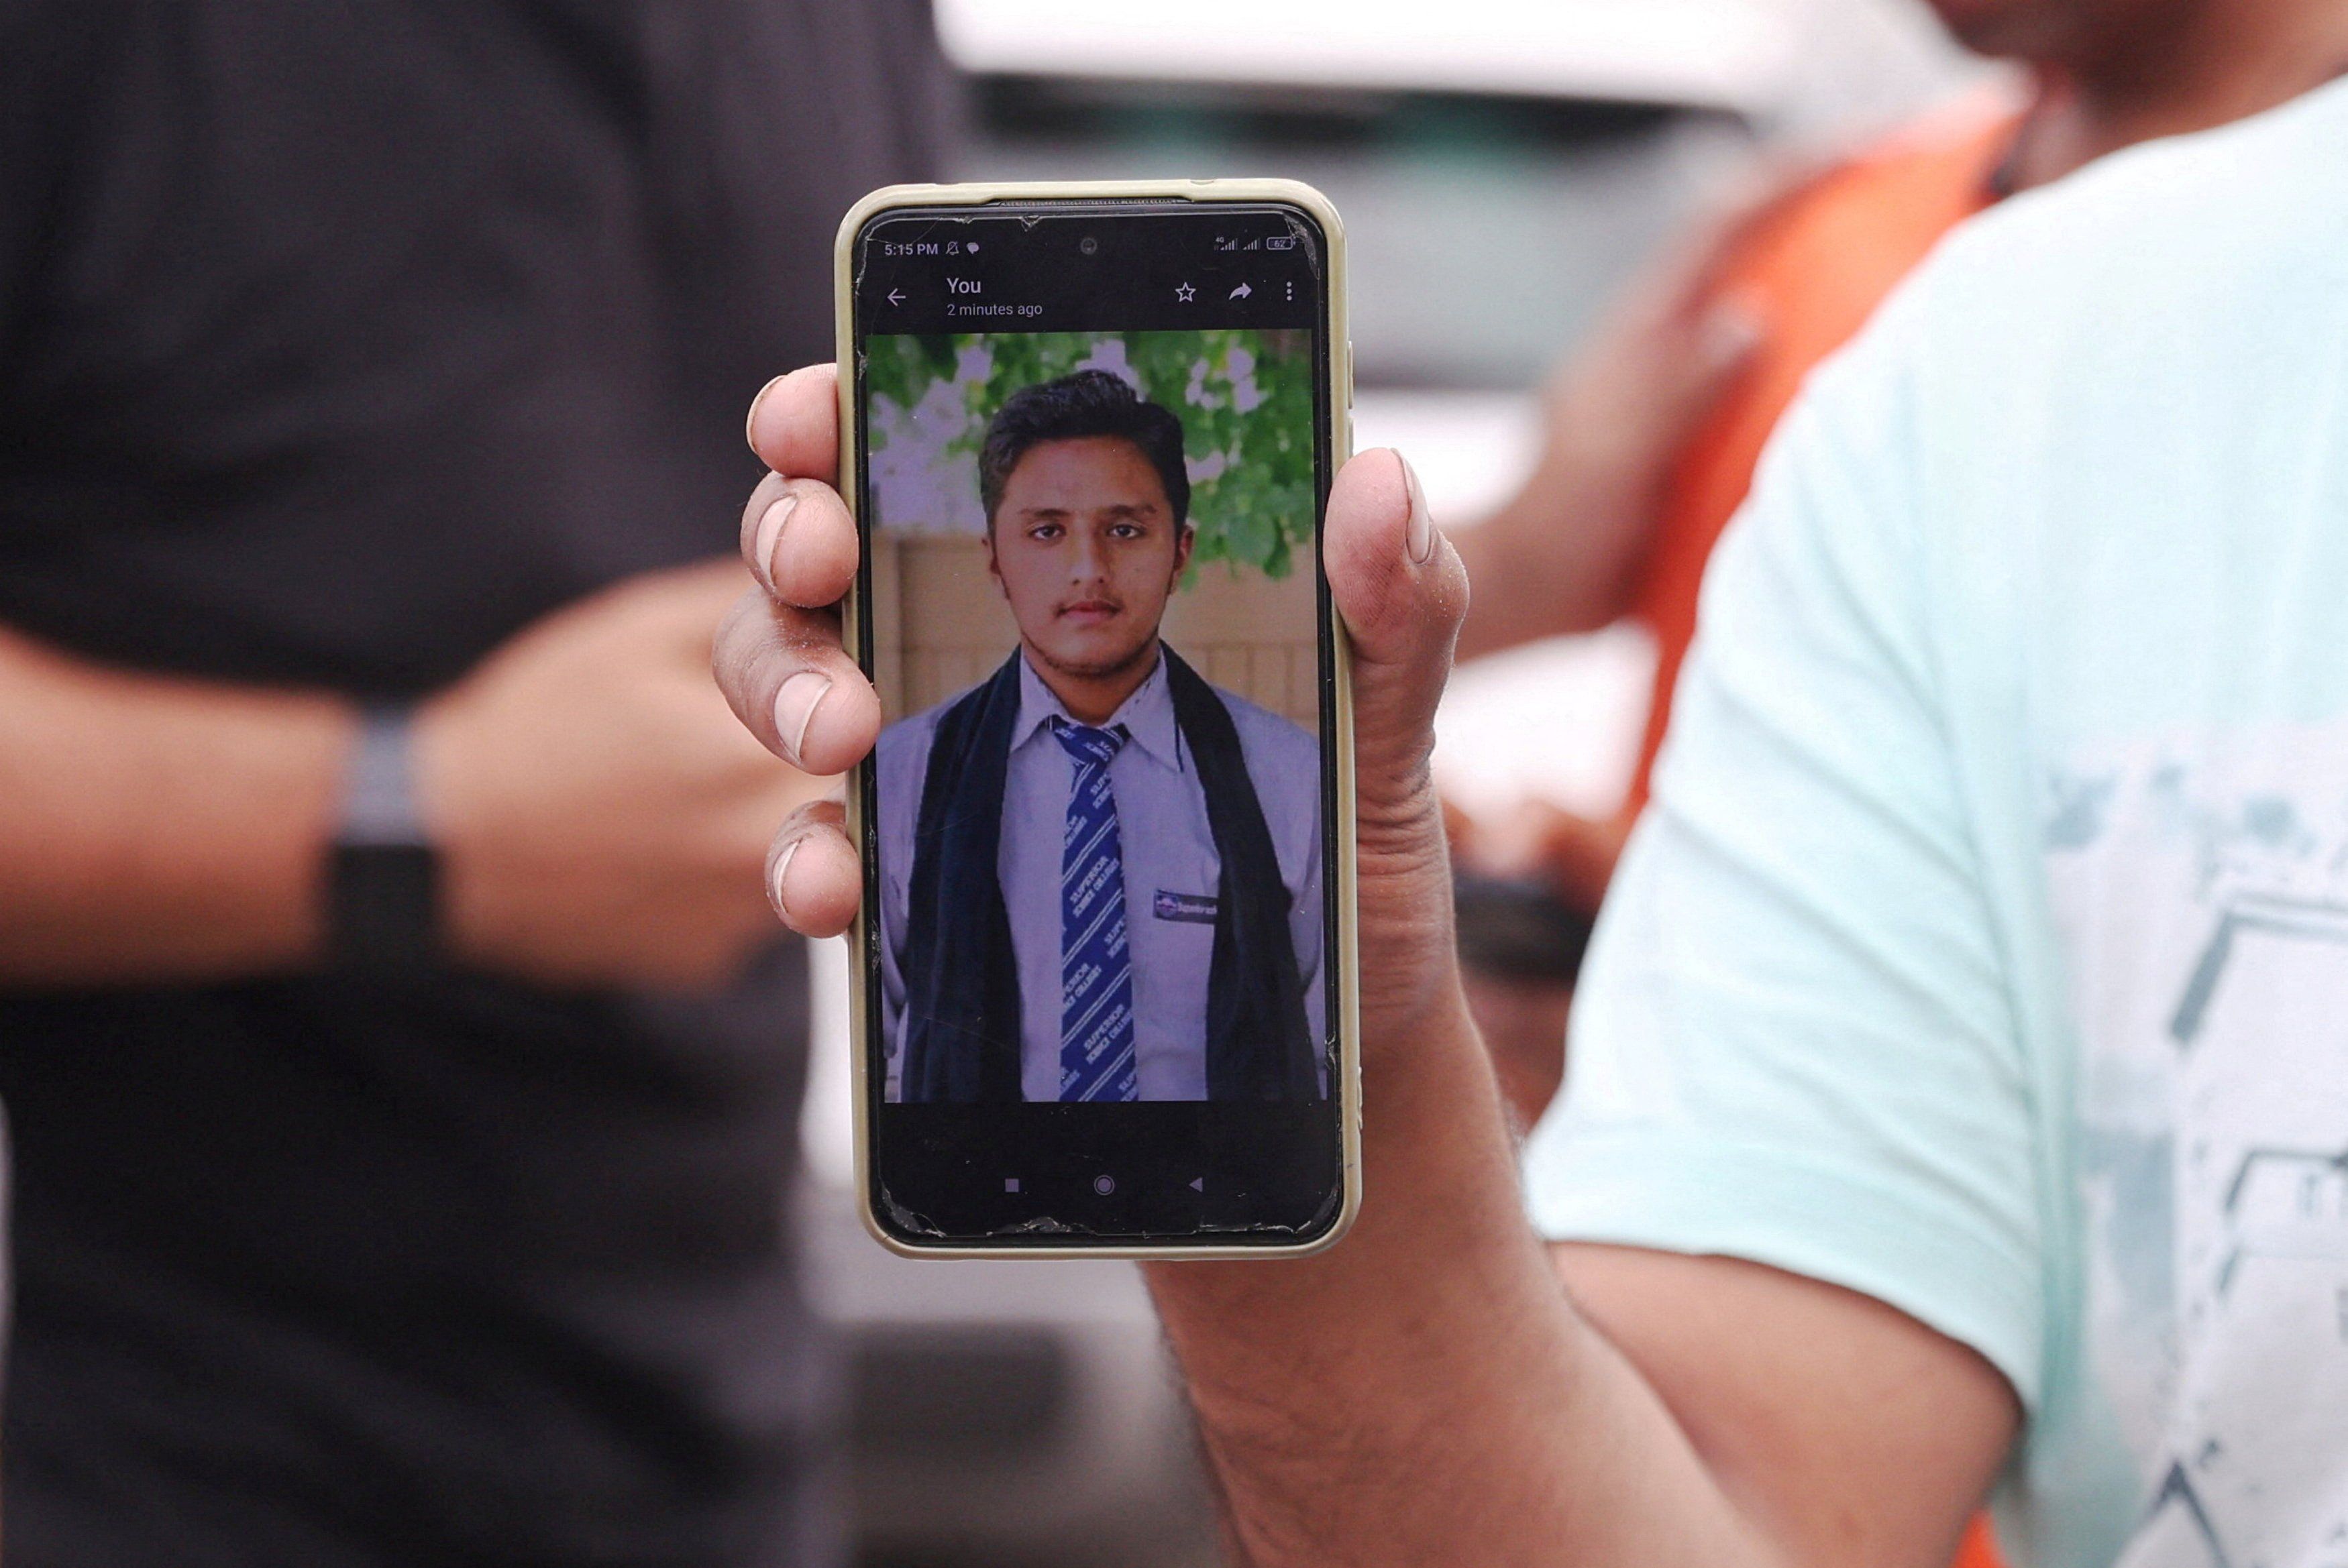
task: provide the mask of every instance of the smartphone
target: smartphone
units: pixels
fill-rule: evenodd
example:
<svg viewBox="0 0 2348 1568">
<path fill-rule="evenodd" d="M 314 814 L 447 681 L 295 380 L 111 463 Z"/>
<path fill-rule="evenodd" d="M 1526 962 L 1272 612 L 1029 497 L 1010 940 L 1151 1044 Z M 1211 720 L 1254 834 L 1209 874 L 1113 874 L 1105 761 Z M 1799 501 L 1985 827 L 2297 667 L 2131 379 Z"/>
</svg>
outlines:
<svg viewBox="0 0 2348 1568">
<path fill-rule="evenodd" d="M 1324 197 L 1292 181 L 901 186 L 868 196 L 844 220 L 837 248 L 842 485 L 864 548 L 843 630 L 882 700 L 883 734 L 849 793 L 866 887 L 852 957 L 859 1173 L 867 1225 L 888 1246 L 915 1255 L 1260 1256 L 1312 1253 L 1338 1240 L 1360 1204 L 1351 705 L 1344 640 L 1321 568 L 1321 520 L 1334 470 L 1351 446 L 1342 226 Z"/>
</svg>

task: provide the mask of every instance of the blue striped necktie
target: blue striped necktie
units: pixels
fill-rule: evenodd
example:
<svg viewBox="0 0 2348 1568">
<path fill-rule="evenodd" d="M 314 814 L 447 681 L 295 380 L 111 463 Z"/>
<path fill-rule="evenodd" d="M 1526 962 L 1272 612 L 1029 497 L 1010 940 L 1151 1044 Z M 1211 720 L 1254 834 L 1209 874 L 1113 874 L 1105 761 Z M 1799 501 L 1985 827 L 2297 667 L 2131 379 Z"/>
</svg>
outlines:
<svg viewBox="0 0 2348 1568">
<path fill-rule="evenodd" d="M 1130 963 L 1121 843 L 1117 810 L 1107 767 L 1128 736 L 1125 729 L 1105 730 L 1055 721 L 1056 737 L 1075 765 L 1065 827 L 1061 892 L 1063 973 L 1059 1095 L 1061 1101 L 1133 1101 L 1138 1099 Z"/>
</svg>

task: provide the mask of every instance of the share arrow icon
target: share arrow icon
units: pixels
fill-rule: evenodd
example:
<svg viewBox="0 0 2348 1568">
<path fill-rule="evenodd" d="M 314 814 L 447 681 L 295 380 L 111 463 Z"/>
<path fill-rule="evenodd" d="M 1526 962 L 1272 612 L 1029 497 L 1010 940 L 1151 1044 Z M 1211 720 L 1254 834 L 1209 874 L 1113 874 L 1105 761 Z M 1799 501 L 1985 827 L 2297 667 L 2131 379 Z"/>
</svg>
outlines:
<svg viewBox="0 0 2348 1568">
<path fill-rule="evenodd" d="M 1242 299 L 1250 297 L 1251 293 L 1251 290 L 1249 284 L 1243 282 L 1232 290 L 1228 297 L 1233 300 Z"/>
</svg>

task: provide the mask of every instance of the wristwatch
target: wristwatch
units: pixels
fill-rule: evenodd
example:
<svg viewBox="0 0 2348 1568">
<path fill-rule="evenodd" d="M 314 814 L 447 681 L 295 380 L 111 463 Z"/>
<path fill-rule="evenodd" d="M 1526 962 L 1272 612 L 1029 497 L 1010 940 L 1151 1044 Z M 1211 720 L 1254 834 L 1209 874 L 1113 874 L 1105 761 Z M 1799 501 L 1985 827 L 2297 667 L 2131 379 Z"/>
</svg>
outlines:
<svg viewBox="0 0 2348 1568">
<path fill-rule="evenodd" d="M 438 864 L 415 801 L 411 750 L 411 714 L 407 709 L 376 709 L 366 712 L 347 772 L 342 819 L 330 856 L 327 911 L 329 963 L 342 972 L 385 977 L 421 974 L 436 967 L 439 958 Z"/>
</svg>

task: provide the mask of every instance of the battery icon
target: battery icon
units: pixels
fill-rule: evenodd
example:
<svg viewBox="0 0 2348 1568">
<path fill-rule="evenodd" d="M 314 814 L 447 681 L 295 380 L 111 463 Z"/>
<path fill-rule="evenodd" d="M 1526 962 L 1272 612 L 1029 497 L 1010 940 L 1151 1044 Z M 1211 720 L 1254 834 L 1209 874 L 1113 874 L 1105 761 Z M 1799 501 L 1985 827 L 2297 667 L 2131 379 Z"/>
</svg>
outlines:
<svg viewBox="0 0 2348 1568">
<path fill-rule="evenodd" d="M 1268 251 L 1283 251 L 1294 249 L 1297 243 L 1296 236 L 1292 235 L 1282 235 L 1278 236 L 1267 236 L 1263 241 L 1263 248 Z"/>
</svg>

